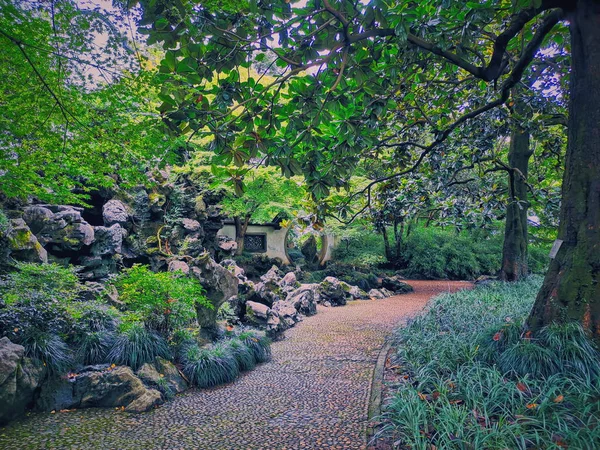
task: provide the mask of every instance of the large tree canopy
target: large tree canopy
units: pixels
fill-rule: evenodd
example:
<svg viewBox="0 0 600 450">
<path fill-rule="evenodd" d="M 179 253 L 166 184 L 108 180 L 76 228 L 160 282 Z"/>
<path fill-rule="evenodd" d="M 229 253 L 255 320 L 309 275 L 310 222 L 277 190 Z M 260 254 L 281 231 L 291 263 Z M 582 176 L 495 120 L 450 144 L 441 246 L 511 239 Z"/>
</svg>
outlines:
<svg viewBox="0 0 600 450">
<path fill-rule="evenodd" d="M 468 121 L 506 103 L 516 87 L 532 88 L 521 82 L 527 74 L 546 69 L 535 63 L 550 54 L 571 55 L 569 133 L 559 235 L 562 244 L 550 268 L 529 323 L 534 329 L 553 321 L 579 320 L 593 334 L 600 337 L 600 226 L 600 175 L 600 143 L 596 131 L 599 92 L 596 67 L 600 62 L 600 4 L 593 0 L 491 0 L 484 2 L 459 2 L 444 0 L 385 2 L 381 1 L 311 0 L 304 2 L 254 1 L 221 10 L 187 0 L 167 4 L 142 1 L 145 30 L 152 42 L 163 42 L 167 53 L 160 69 L 170 76 L 163 87 L 161 111 L 174 129 L 212 135 L 216 152 L 226 161 L 249 159 L 263 154 L 266 161 L 294 174 L 302 171 L 316 201 L 328 195 L 330 189 L 348 186 L 348 176 L 361 158 L 390 146 L 399 151 L 387 152 L 398 160 L 398 172 L 372 181 L 363 191 L 370 197 L 372 186 L 415 169 L 426 158 L 438 153 L 442 144 Z M 282 70 L 274 82 L 265 86 L 251 76 L 242 82 L 239 76 L 260 52 L 275 55 L 274 64 Z M 564 59 L 547 65 L 558 74 L 565 69 Z M 556 85 L 565 80 L 557 76 Z M 414 140 L 417 127 L 420 139 Z"/>
<path fill-rule="evenodd" d="M 161 120 L 155 109 L 159 103 L 149 73 L 141 68 L 133 50 L 118 25 L 123 25 L 118 18 L 105 16 L 101 11 L 82 9 L 72 0 L 15 2 L 0 0 L 0 43 L 2 47 L 0 58 L 0 145 L 3 154 L 0 160 L 0 183 L 4 196 L 22 198 L 34 197 L 42 201 L 84 203 L 90 190 L 137 183 L 144 178 L 144 172 L 151 167 L 173 161 L 171 150 L 177 143 L 168 140 L 157 125 Z"/>
</svg>

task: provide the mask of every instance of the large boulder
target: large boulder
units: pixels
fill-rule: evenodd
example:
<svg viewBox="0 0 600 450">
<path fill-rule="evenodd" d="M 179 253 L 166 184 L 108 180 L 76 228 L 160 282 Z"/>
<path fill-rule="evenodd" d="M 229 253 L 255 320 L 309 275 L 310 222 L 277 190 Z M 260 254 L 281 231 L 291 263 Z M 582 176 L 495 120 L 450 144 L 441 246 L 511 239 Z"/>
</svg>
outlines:
<svg viewBox="0 0 600 450">
<path fill-rule="evenodd" d="M 284 275 L 283 273 L 277 266 L 273 265 L 270 270 L 260 277 L 261 281 L 267 285 L 272 286 L 276 286 L 278 287 Z"/>
<path fill-rule="evenodd" d="M 290 291 L 300 287 L 300 283 L 297 280 L 296 274 L 293 272 L 289 272 L 280 280 L 279 285 L 282 289 L 286 291 Z"/>
<path fill-rule="evenodd" d="M 254 283 L 253 291 L 248 292 L 248 298 L 252 300 L 266 305 L 271 306 L 276 302 L 282 300 L 285 295 L 279 285 L 273 282 L 260 282 L 255 284 Z"/>
<path fill-rule="evenodd" d="M 368 293 L 369 297 L 372 299 L 382 299 L 390 297 L 396 294 L 393 292 L 385 288 L 381 288 L 379 289 L 371 289 Z"/>
<path fill-rule="evenodd" d="M 50 222 L 54 214 L 50 209 L 44 206 L 38 205 L 34 205 L 26 208 L 23 213 L 23 218 L 31 230 L 34 234 L 38 234 L 45 227 L 48 222 Z"/>
<path fill-rule="evenodd" d="M 369 299 L 369 296 L 367 292 L 357 286 L 351 285 L 342 281 L 340 281 L 343 290 L 354 300 L 362 300 Z"/>
<path fill-rule="evenodd" d="M 280 319 L 288 329 L 292 327 L 302 319 L 292 302 L 284 301 L 277 301 L 272 305 L 272 310 L 278 314 Z"/>
<path fill-rule="evenodd" d="M 228 270 L 237 277 L 240 282 L 243 282 L 247 280 L 244 269 L 237 265 L 236 261 L 232 259 L 228 259 L 221 261 L 220 265 Z"/>
<path fill-rule="evenodd" d="M 12 343 L 6 336 L 0 340 L 0 424 L 5 423 L 14 418 L 24 413 L 27 408 L 30 407 L 33 401 L 35 392 L 41 383 L 45 374 L 44 367 L 25 357 L 25 347 Z"/>
<path fill-rule="evenodd" d="M 207 252 L 199 258 L 194 259 L 191 268 L 191 272 L 200 282 L 206 291 L 206 296 L 212 305 L 212 308 L 208 308 L 198 303 L 196 305 L 198 319 L 201 329 L 201 333 L 206 337 L 213 337 L 218 334 L 217 319 L 217 313 L 221 305 L 232 297 L 238 295 L 238 279 L 228 270 L 214 261 Z"/>
<path fill-rule="evenodd" d="M 142 365 L 136 374 L 146 384 L 152 387 L 159 387 L 164 384 L 165 384 L 172 393 L 180 393 L 184 391 L 188 388 L 188 384 L 182 376 L 176 366 L 169 361 L 162 358 L 157 358 L 154 364 L 148 363 Z"/>
<path fill-rule="evenodd" d="M 126 412 L 143 412 L 162 402 L 162 397 L 159 391 L 147 388 L 141 380 L 133 372 L 131 368 L 124 366 L 111 367 L 101 366 L 88 366 L 78 373 L 66 378 L 55 379 L 43 386 L 37 405 L 38 409 L 45 410 L 51 410 L 73 408 L 102 407 L 124 407 Z"/>
<path fill-rule="evenodd" d="M 81 214 L 83 208 L 61 205 L 36 205 L 25 208 L 23 218 L 28 225 L 31 224 L 36 231 L 36 236 L 42 245 L 52 244 L 53 247 L 59 250 L 74 251 L 80 250 L 82 247 L 91 245 L 95 237 L 94 228 L 84 220 Z"/>
<path fill-rule="evenodd" d="M 320 291 L 320 297 L 319 302 L 324 305 L 339 306 L 345 305 L 349 294 L 344 289 L 341 283 L 337 278 L 329 276 L 324 279 L 319 285 Z"/>
<path fill-rule="evenodd" d="M 382 280 L 382 287 L 396 294 L 402 294 L 412 292 L 413 290 L 412 286 L 402 281 L 397 275 L 393 277 L 384 277 Z"/>
<path fill-rule="evenodd" d="M 102 211 L 103 219 L 106 226 L 110 226 L 114 224 L 125 224 L 128 222 L 130 215 L 126 206 L 120 201 L 115 199 L 112 199 L 104 204 Z"/>
<path fill-rule="evenodd" d="M 192 232 L 197 232 L 201 229 L 201 225 L 199 221 L 193 219 L 187 218 L 183 218 L 181 222 L 181 224 L 184 230 L 189 233 Z"/>
<path fill-rule="evenodd" d="M 91 253 L 96 256 L 120 254 L 122 250 L 123 239 L 127 236 L 127 231 L 117 223 L 109 227 L 98 226 L 94 228 L 95 239 L 91 249 Z"/>
<path fill-rule="evenodd" d="M 48 256 L 46 251 L 23 219 L 12 219 L 7 237 L 8 247 L 13 258 L 20 261 L 44 263 L 48 262 Z"/>
<path fill-rule="evenodd" d="M 80 400 L 78 404 L 72 406 L 81 408 L 90 407 L 125 407 L 125 411 L 136 412 L 143 412 L 162 402 L 161 393 L 155 390 L 146 388 L 142 381 L 135 376 L 131 368 L 124 366 L 119 366 L 102 371 L 89 371 L 77 376 L 75 380 L 74 388 L 75 398 Z"/>
<path fill-rule="evenodd" d="M 300 287 L 288 294 L 286 301 L 292 304 L 297 311 L 307 316 L 315 315 L 317 311 L 317 304 L 320 297 L 318 284 L 302 284 Z"/>
<path fill-rule="evenodd" d="M 171 260 L 168 265 L 168 271 L 172 272 L 176 272 L 179 271 L 186 275 L 190 274 L 190 268 L 188 264 L 184 261 L 178 260 Z"/>
<path fill-rule="evenodd" d="M 117 261 L 112 255 L 96 256 L 95 255 L 82 257 L 80 258 L 78 263 L 84 269 L 80 275 L 84 280 L 99 280 L 106 279 L 111 274 L 117 272 Z"/>
<path fill-rule="evenodd" d="M 310 265 L 315 265 L 318 261 L 318 250 L 317 241 L 314 235 L 312 235 L 302 244 L 301 253 L 305 256 L 306 262 Z"/>
<path fill-rule="evenodd" d="M 245 321 L 254 326 L 261 329 L 264 329 L 268 337 L 275 339 L 280 336 L 282 332 L 289 327 L 286 323 L 282 321 L 278 313 L 264 304 L 251 301 L 246 301 L 246 308 Z"/>
</svg>

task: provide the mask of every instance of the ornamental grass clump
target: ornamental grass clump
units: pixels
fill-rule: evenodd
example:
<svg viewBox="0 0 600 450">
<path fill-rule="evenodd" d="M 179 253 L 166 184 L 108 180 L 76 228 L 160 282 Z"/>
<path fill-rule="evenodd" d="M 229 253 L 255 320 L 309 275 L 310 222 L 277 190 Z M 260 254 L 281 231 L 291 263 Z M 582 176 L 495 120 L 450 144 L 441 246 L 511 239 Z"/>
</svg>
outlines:
<svg viewBox="0 0 600 450">
<path fill-rule="evenodd" d="M 462 292 L 440 296 L 431 301 L 426 312 L 396 334 L 398 349 L 396 364 L 401 367 L 403 381 L 384 411 L 382 433 L 391 437 L 398 448 L 428 449 L 433 448 L 455 449 L 472 448 L 498 449 L 563 448 L 591 449 L 600 448 L 600 353 L 578 324 L 552 325 L 534 334 L 527 331 L 524 324 L 542 279 L 531 278 L 517 283 L 499 283 Z"/>
<path fill-rule="evenodd" d="M 237 338 L 233 338 L 227 344 L 230 350 L 236 361 L 238 368 L 240 372 L 247 371 L 254 369 L 257 363 L 255 356 L 252 350 L 244 343 Z"/>
<path fill-rule="evenodd" d="M 119 332 L 116 337 L 107 357 L 108 362 L 120 365 L 127 365 L 136 370 L 145 363 L 154 361 L 155 357 L 161 357 L 167 359 L 171 359 L 171 355 L 169 347 L 165 339 L 156 333 L 145 329 L 142 324 L 134 323 Z"/>
<path fill-rule="evenodd" d="M 108 354 L 113 346 L 115 339 L 115 334 L 108 331 L 92 331 L 82 335 L 77 341 L 78 347 L 76 354 L 77 360 L 86 365 L 100 364 L 106 362 Z"/>
<path fill-rule="evenodd" d="M 68 369 L 73 362 L 69 348 L 62 338 L 55 334 L 35 329 L 29 329 L 21 338 L 18 343 L 25 348 L 25 354 L 27 357 L 41 361 L 50 373 L 60 373 Z"/>
<path fill-rule="evenodd" d="M 262 336 L 252 332 L 246 331 L 248 332 L 243 332 L 238 335 L 238 339 L 248 347 L 252 352 L 257 363 L 262 363 L 270 361 L 271 357 L 271 341 L 266 336 Z"/>
<path fill-rule="evenodd" d="M 235 357 L 227 346 L 220 344 L 216 344 L 206 348 L 201 348 L 196 344 L 191 344 L 183 352 L 182 358 L 183 366 L 183 371 L 190 381 L 192 385 L 202 388 L 206 388 L 222 384 L 229 383 L 235 380 L 239 374 L 238 364 Z"/>
</svg>

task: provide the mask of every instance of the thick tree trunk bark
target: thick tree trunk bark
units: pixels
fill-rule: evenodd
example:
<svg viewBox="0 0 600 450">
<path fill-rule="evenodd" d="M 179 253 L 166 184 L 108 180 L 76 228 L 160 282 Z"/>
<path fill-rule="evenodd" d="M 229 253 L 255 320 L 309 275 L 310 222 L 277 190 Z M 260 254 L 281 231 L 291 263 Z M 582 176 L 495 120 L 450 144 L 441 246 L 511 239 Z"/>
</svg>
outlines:
<svg viewBox="0 0 600 450">
<path fill-rule="evenodd" d="M 513 128 L 508 157 L 510 167 L 517 170 L 511 173 L 509 186 L 510 198 L 507 207 L 502 262 L 502 267 L 500 273 L 500 278 L 505 281 L 516 281 L 528 275 L 527 252 L 528 238 L 527 221 L 528 213 L 527 186 L 526 182 L 528 171 L 529 160 L 532 154 L 530 147 L 530 136 L 529 131 L 522 129 L 518 125 Z"/>
<path fill-rule="evenodd" d="M 565 171 L 562 189 L 562 198 L 558 238 L 563 242 L 556 256 L 552 261 L 527 323 L 534 331 L 552 322 L 578 321 L 600 344 L 600 97 L 600 3 L 596 0 L 579 0 L 575 9 L 568 16 L 571 32 L 572 62 L 568 145 Z"/>
</svg>

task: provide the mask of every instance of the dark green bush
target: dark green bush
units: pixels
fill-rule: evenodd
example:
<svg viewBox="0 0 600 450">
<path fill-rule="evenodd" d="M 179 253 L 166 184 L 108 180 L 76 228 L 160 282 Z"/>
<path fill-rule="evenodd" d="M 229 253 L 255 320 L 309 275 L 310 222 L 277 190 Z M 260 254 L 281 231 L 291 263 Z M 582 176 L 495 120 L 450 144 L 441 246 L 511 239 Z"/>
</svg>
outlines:
<svg viewBox="0 0 600 450">
<path fill-rule="evenodd" d="M 235 357 L 227 346 L 217 344 L 207 348 L 201 348 L 197 345 L 188 345 L 183 354 L 183 370 L 192 385 L 203 388 L 206 388 L 234 381 L 239 374 L 238 364 Z"/>
<path fill-rule="evenodd" d="M 77 296 L 81 289 L 75 266 L 64 267 L 56 264 L 16 263 L 16 271 L 9 274 L 2 289 L 2 293 L 7 304 L 45 301 L 46 302 L 60 302 L 66 305 Z"/>
<path fill-rule="evenodd" d="M 72 323 L 72 319 L 65 309 L 61 305 L 51 302 L 45 302 L 44 295 L 40 300 L 31 302 L 14 304 L 0 308 L 0 338 L 5 336 L 15 343 L 20 343 L 26 333 L 50 333 L 58 335 L 67 335 L 71 329 Z"/>
<path fill-rule="evenodd" d="M 151 362 L 157 357 L 161 357 L 167 359 L 171 359 L 171 355 L 168 344 L 163 337 L 156 333 L 145 329 L 143 325 L 134 323 L 118 333 L 107 356 L 107 362 L 113 363 L 119 365 L 127 365 L 136 370 L 145 363 Z"/>
<path fill-rule="evenodd" d="M 373 267 L 382 267 L 390 264 L 401 269 L 404 276 L 417 279 L 474 279 L 482 275 L 496 275 L 501 266 L 503 239 L 503 231 L 501 227 L 495 230 L 472 230 L 458 233 L 452 228 L 426 227 L 419 226 L 413 229 L 410 235 L 405 239 L 401 259 L 391 263 L 385 261 L 383 241 L 381 235 L 374 233 L 359 233 L 345 240 L 336 248 L 334 260 L 336 264 L 353 267 L 355 271 L 365 273 L 373 271 Z M 535 274 L 545 272 L 549 261 L 548 256 L 549 249 L 545 244 L 531 243 L 529 247 L 529 271 Z"/>
<path fill-rule="evenodd" d="M 484 236 L 470 235 L 465 233 L 457 234 L 453 231 L 430 227 L 416 229 L 406 241 L 405 257 L 407 265 L 403 272 L 409 278 L 444 279 L 474 279 L 481 275 L 493 275 L 500 269 L 502 245 L 502 239 L 500 235 Z"/>
</svg>

